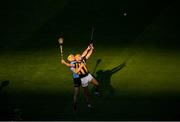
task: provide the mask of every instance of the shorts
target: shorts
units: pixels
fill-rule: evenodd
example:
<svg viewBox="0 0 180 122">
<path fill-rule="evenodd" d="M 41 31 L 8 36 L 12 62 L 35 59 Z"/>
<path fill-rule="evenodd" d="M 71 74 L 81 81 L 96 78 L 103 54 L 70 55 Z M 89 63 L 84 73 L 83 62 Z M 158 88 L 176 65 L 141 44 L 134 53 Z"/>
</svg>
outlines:
<svg viewBox="0 0 180 122">
<path fill-rule="evenodd" d="M 81 84 L 81 79 L 79 78 L 73 78 L 74 83 L 74 87 L 79 87 Z"/>
<path fill-rule="evenodd" d="M 93 76 L 90 74 L 88 74 L 88 75 L 82 78 L 81 77 L 81 81 L 82 87 L 87 87 L 89 82 L 93 79 Z"/>
</svg>

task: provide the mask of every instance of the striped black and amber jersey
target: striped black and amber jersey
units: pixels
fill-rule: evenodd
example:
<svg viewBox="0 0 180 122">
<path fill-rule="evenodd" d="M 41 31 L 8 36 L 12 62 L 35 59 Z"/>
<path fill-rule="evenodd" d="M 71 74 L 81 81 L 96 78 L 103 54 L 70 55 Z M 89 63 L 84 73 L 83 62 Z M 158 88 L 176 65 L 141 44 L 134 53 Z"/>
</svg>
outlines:
<svg viewBox="0 0 180 122">
<path fill-rule="evenodd" d="M 75 68 L 79 68 L 82 63 L 83 63 L 83 66 L 81 70 L 79 71 L 81 72 L 78 72 L 79 77 L 82 78 L 88 75 L 89 73 L 88 69 L 86 65 L 86 60 L 84 58 L 83 60 L 75 63 Z"/>
</svg>

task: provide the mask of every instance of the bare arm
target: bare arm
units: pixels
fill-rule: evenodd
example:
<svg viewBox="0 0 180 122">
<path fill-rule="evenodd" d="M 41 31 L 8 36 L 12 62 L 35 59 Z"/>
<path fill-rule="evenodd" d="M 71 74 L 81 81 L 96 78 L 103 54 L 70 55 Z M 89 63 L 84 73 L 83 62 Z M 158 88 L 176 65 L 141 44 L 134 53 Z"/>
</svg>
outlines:
<svg viewBox="0 0 180 122">
<path fill-rule="evenodd" d="M 74 67 L 74 64 L 72 64 L 65 62 L 62 58 L 61 63 L 68 67 Z"/>
<path fill-rule="evenodd" d="M 92 55 L 93 49 L 92 47 L 91 49 L 88 53 L 85 58 L 87 59 Z"/>
<path fill-rule="evenodd" d="M 90 49 L 85 57 L 87 60 L 91 55 L 92 53 L 94 48 L 92 44 L 90 44 Z"/>
<path fill-rule="evenodd" d="M 80 71 L 82 68 L 84 64 L 82 62 L 80 66 L 78 69 L 72 68 L 71 70 L 75 73 L 81 72 Z"/>
<path fill-rule="evenodd" d="M 83 58 L 87 55 L 88 52 L 91 48 L 89 45 L 81 55 L 82 59 Z"/>
</svg>

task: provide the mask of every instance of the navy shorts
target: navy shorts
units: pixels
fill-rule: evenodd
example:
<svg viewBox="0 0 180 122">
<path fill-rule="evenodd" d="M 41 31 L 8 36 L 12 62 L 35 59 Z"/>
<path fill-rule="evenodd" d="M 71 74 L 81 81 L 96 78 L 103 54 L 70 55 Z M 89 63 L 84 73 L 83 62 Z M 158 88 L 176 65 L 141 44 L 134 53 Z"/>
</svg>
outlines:
<svg viewBox="0 0 180 122">
<path fill-rule="evenodd" d="M 79 87 L 81 84 L 81 79 L 79 78 L 73 78 L 74 83 L 74 87 Z"/>
</svg>

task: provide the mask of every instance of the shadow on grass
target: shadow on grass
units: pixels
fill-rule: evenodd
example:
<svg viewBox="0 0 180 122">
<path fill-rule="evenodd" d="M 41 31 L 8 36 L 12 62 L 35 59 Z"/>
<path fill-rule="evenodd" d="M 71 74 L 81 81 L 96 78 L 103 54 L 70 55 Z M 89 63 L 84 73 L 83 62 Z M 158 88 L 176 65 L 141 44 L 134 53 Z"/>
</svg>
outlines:
<svg viewBox="0 0 180 122">
<path fill-rule="evenodd" d="M 97 73 L 96 70 L 98 66 L 102 60 L 100 59 L 98 59 L 96 63 L 95 67 L 93 71 L 93 76 L 94 74 L 96 71 L 96 75 L 97 76 L 95 76 L 98 81 L 100 84 L 100 90 L 102 94 L 103 95 L 108 96 L 112 96 L 114 94 L 114 90 L 111 84 L 111 79 L 112 75 L 123 69 L 126 65 L 126 62 L 124 62 L 121 64 L 111 69 L 105 70 L 98 70 Z"/>
<path fill-rule="evenodd" d="M 100 83 L 101 91 L 103 95 L 105 95 L 110 96 L 114 94 L 114 89 L 111 84 L 111 79 L 112 75 L 116 73 L 125 67 L 125 62 L 111 69 L 105 70 L 99 70 L 95 73 L 97 74 L 96 77 L 97 79 Z"/>
</svg>

